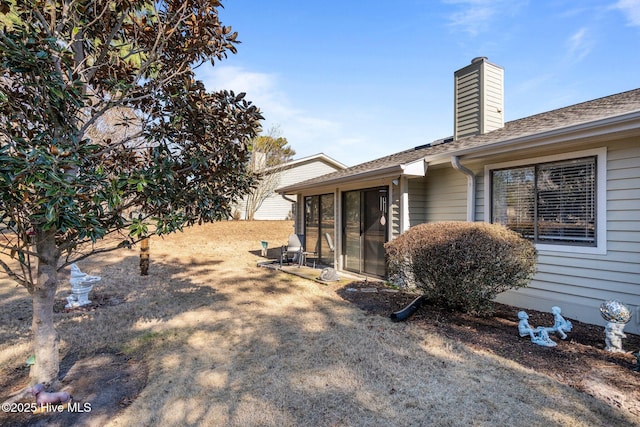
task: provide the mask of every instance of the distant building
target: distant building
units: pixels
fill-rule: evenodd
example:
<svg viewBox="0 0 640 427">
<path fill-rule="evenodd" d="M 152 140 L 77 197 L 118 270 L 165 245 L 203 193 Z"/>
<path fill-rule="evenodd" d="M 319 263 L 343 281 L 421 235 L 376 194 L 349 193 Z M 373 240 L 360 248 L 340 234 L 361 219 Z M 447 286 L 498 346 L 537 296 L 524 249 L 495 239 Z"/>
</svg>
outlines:
<svg viewBox="0 0 640 427">
<path fill-rule="evenodd" d="M 267 174 L 275 175 L 276 183 L 275 188 L 291 185 L 337 171 L 345 169 L 345 165 L 329 157 L 322 153 L 290 161 L 283 165 L 267 169 L 263 172 Z M 266 198 L 262 204 L 255 213 L 254 220 L 280 220 L 293 219 L 295 210 L 295 194 L 280 194 L 274 191 L 273 194 Z M 246 198 L 237 206 L 237 214 L 242 219 L 246 218 L 246 205 L 247 201 Z"/>
</svg>

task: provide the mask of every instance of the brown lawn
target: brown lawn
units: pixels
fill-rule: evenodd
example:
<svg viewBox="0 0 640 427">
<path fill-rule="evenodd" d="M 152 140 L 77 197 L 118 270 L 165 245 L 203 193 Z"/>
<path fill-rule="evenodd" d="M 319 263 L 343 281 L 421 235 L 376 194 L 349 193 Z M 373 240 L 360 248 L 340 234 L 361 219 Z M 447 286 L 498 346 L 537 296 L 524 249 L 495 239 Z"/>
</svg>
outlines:
<svg viewBox="0 0 640 427">
<path fill-rule="evenodd" d="M 292 222 L 226 222 L 191 228 L 180 234 L 151 241 L 151 275 L 139 277 L 137 248 L 103 255 L 79 263 L 83 271 L 103 277 L 92 293 L 93 304 L 87 309 L 63 310 L 69 287 L 65 274 L 56 299 L 56 325 L 60 335 L 62 387 L 73 395 L 76 402 L 90 404 L 90 412 L 31 414 L 0 413 L 0 425 L 184 426 L 189 425 L 232 426 L 451 426 L 464 425 L 591 426 L 640 425 L 640 416 L 573 388 L 561 379 L 499 354 L 499 350 L 471 345 L 452 334 L 418 326 L 419 322 L 391 323 L 387 316 L 373 315 L 341 297 L 346 290 L 256 266 L 260 260 L 260 240 L 267 240 L 271 248 L 284 244 L 292 228 Z M 4 401 L 27 384 L 25 361 L 30 354 L 30 301 L 27 292 L 0 275 L 0 399 Z M 530 343 L 519 341 L 514 329 L 512 340 L 522 346 Z"/>
</svg>

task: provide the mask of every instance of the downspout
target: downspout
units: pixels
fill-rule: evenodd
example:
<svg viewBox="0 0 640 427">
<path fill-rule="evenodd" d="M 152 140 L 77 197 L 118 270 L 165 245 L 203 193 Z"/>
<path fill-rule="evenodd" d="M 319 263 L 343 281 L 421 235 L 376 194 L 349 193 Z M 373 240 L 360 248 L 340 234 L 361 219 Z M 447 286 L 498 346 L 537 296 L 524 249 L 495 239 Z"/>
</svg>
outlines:
<svg viewBox="0 0 640 427">
<path fill-rule="evenodd" d="M 470 170 L 462 165 L 461 165 L 459 156 L 452 156 L 451 161 L 453 168 L 461 172 L 467 176 L 467 221 L 471 222 L 475 221 L 475 206 L 476 194 L 475 196 L 476 179 L 475 174 Z"/>
<path fill-rule="evenodd" d="M 285 200 L 293 204 L 292 209 L 293 207 L 294 225 L 294 229 L 296 233 L 298 230 L 298 203 L 297 199 L 294 200 L 287 197 L 285 193 L 280 193 L 281 197 Z"/>
</svg>

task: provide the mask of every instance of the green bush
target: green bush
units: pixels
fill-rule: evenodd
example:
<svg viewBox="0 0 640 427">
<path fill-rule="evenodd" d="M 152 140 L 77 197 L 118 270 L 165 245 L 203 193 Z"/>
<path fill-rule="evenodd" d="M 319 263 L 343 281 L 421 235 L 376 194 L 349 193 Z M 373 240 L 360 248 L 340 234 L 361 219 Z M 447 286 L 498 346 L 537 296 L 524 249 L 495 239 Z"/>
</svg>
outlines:
<svg viewBox="0 0 640 427">
<path fill-rule="evenodd" d="M 453 309 L 480 314 L 487 314 L 491 312 L 493 298 L 498 294 L 509 289 L 526 287 L 535 273 L 537 254 L 533 243 L 501 225 L 478 222 L 438 222 L 415 226 L 385 245 L 387 256 L 389 279 L 400 287 L 417 288 L 429 299 L 436 303 Z"/>
</svg>

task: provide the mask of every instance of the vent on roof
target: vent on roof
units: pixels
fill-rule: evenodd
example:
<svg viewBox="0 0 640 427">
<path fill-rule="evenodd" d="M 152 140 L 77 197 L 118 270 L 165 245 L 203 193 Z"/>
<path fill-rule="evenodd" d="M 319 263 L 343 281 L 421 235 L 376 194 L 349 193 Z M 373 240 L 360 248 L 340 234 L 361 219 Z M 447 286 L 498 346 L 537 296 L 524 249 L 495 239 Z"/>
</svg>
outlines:
<svg viewBox="0 0 640 427">
<path fill-rule="evenodd" d="M 451 142 L 455 139 L 453 137 L 449 137 L 447 138 L 442 138 L 420 146 L 416 146 L 413 150 L 419 150 L 425 148 L 431 147 Z"/>
<path fill-rule="evenodd" d="M 503 102 L 503 82 L 504 72 L 503 68 L 489 62 L 485 56 L 472 59 L 471 64 L 455 72 L 454 127 L 454 139 L 458 139 L 485 133 L 504 127 Z"/>
</svg>

